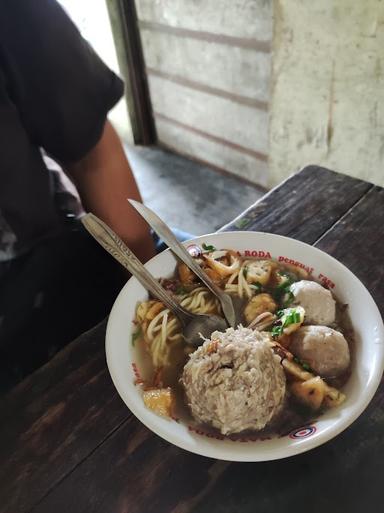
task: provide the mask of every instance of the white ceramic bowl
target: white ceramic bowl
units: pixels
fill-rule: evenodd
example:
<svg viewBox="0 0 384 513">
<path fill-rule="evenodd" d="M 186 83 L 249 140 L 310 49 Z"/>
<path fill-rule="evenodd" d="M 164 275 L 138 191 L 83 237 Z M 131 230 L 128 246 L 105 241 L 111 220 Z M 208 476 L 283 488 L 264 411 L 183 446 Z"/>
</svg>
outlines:
<svg viewBox="0 0 384 513">
<path fill-rule="evenodd" d="M 326 278 L 335 287 L 331 289 L 342 303 L 348 303 L 355 334 L 356 344 L 352 373 L 351 377 L 343 390 L 348 398 L 342 406 L 328 411 L 315 422 L 280 438 L 244 442 L 211 438 L 190 430 L 187 425 L 159 417 L 143 405 L 140 387 L 135 386 L 135 364 L 137 356 L 131 342 L 132 322 L 137 302 L 147 298 L 147 293 L 135 278 L 130 279 L 117 297 L 109 318 L 106 337 L 106 348 L 107 364 L 115 386 L 122 399 L 135 416 L 151 430 L 166 440 L 182 448 L 201 455 L 229 461 L 261 461 L 278 459 L 298 454 L 316 447 L 333 438 L 350 425 L 364 410 L 372 398 L 380 382 L 384 361 L 384 328 L 380 313 L 369 292 L 355 275 L 331 256 L 307 244 L 281 236 L 257 232 L 227 232 L 202 236 L 187 242 L 185 246 L 211 244 L 218 248 L 232 248 L 242 253 L 249 251 L 250 255 L 267 256 L 278 260 L 284 258 L 313 269 L 313 276 L 318 279 Z M 173 273 L 176 261 L 168 249 L 148 262 L 147 267 L 157 277 L 168 277 Z"/>
</svg>

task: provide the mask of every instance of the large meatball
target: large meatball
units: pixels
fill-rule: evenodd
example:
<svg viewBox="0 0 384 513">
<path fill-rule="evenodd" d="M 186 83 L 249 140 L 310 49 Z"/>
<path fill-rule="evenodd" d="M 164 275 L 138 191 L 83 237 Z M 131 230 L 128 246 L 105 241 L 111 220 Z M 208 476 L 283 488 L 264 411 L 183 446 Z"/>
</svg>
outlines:
<svg viewBox="0 0 384 513">
<path fill-rule="evenodd" d="M 349 365 L 350 361 L 350 355 L 348 343 L 341 333 L 333 329 L 326 326 L 321 326 L 313 325 L 301 327 L 298 331 L 294 333 L 290 346 L 290 351 L 296 356 L 308 364 L 315 372 L 324 377 L 336 377 L 345 372 Z"/>
<path fill-rule="evenodd" d="M 190 359 L 184 368 L 182 379 L 188 403 L 194 418 L 199 422 L 209 424 L 217 428 L 224 434 L 236 433 L 247 429 L 260 430 L 280 411 L 284 401 L 286 386 L 285 375 L 278 356 L 273 353 L 268 342 L 268 335 L 239 326 L 236 330 L 229 328 L 225 333 L 217 332 L 191 355 Z"/>
<path fill-rule="evenodd" d="M 326 289 L 319 284 L 313 281 L 302 280 L 292 284 L 290 289 L 294 297 L 293 304 L 302 306 L 305 311 L 305 323 L 308 324 L 329 325 L 335 322 L 335 302 L 330 291 Z"/>
</svg>

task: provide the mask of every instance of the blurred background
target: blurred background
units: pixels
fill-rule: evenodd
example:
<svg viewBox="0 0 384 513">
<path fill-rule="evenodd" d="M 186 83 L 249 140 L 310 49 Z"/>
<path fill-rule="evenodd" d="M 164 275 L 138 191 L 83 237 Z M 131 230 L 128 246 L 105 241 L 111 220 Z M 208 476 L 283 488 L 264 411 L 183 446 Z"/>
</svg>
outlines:
<svg viewBox="0 0 384 513">
<path fill-rule="evenodd" d="M 307 164 L 318 164 L 383 186 L 384 128 L 384 9 L 382 0 L 355 2 L 348 0 L 323 0 L 319 3 L 300 0 L 78 0 L 60 0 L 85 37 L 108 65 L 125 79 L 126 96 L 111 114 L 112 121 L 125 142 L 130 161 L 146 201 L 170 223 L 199 234 L 222 225 L 252 203 L 265 192 Z M 170 206 L 170 187 L 173 192 Z"/>
</svg>

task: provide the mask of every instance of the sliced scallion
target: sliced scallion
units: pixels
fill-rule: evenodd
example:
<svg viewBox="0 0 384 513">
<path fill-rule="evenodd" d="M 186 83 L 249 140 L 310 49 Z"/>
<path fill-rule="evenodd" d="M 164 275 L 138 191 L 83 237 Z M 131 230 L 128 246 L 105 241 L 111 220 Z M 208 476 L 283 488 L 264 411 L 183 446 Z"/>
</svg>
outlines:
<svg viewBox="0 0 384 513">
<path fill-rule="evenodd" d="M 282 335 L 283 331 L 283 326 L 274 326 L 271 331 L 272 337 L 277 337 L 281 335 Z"/>
<path fill-rule="evenodd" d="M 141 338 L 143 334 L 142 331 L 141 327 L 139 326 L 135 332 L 133 333 L 131 338 L 132 346 L 135 346 L 136 341 Z"/>
<path fill-rule="evenodd" d="M 202 246 L 202 248 L 204 251 L 211 252 L 215 251 L 217 249 L 212 245 L 208 245 L 205 243 L 203 243 Z"/>
</svg>

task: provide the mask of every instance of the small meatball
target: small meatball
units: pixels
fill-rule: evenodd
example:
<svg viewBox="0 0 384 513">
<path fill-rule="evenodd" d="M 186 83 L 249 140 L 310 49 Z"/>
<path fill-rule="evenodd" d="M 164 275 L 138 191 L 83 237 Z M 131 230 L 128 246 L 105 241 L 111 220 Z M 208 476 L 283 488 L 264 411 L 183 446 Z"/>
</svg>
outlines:
<svg viewBox="0 0 384 513">
<path fill-rule="evenodd" d="M 292 284 L 290 290 L 294 297 L 293 304 L 302 306 L 305 311 L 305 324 L 329 325 L 334 323 L 336 311 L 335 308 L 335 302 L 330 291 L 326 289 L 319 284 L 313 281 L 302 280 Z"/>
<path fill-rule="evenodd" d="M 250 260 L 245 262 L 246 268 L 246 278 L 247 282 L 252 283 L 258 283 L 261 285 L 265 285 L 269 280 L 271 276 L 272 270 L 272 266 L 270 262 L 265 260 Z"/>
<path fill-rule="evenodd" d="M 326 326 L 315 326 L 304 326 L 292 335 L 292 340 L 290 346 L 290 351 L 297 357 L 308 364 L 318 375 L 325 377 L 336 377 L 345 372 L 349 365 L 350 361 L 350 354 L 347 341 L 341 333 L 333 329 Z"/>
<path fill-rule="evenodd" d="M 265 293 L 261 293 L 253 297 L 248 303 L 245 308 L 244 313 L 245 320 L 249 324 L 259 315 L 266 312 L 273 312 L 277 309 L 277 305 L 273 299 L 269 294 Z"/>
</svg>

